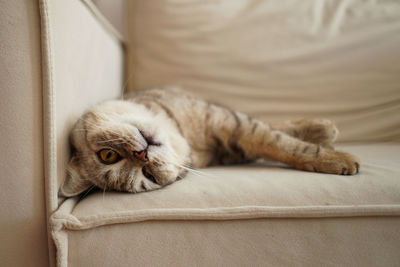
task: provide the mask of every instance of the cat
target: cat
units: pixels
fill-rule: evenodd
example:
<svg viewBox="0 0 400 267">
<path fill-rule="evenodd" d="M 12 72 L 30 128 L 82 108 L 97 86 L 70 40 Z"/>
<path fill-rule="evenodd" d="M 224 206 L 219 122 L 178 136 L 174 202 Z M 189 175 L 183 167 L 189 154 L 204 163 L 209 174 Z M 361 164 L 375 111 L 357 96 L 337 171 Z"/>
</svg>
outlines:
<svg viewBox="0 0 400 267">
<path fill-rule="evenodd" d="M 358 173 L 360 169 L 360 162 L 354 155 L 333 150 L 333 144 L 339 132 L 331 121 L 324 119 L 306 119 L 286 122 L 279 124 L 269 124 L 228 108 L 199 99 L 176 88 L 162 88 L 143 91 L 125 100 L 114 100 L 103 102 L 85 113 L 76 123 L 71 133 L 72 156 L 68 166 L 68 174 L 60 189 L 60 194 L 64 196 L 75 196 L 94 186 L 107 190 L 125 191 L 135 193 L 159 189 L 184 177 L 188 170 L 213 165 L 251 162 L 260 159 L 270 159 L 280 161 L 300 170 L 333 174 L 350 175 Z"/>
</svg>

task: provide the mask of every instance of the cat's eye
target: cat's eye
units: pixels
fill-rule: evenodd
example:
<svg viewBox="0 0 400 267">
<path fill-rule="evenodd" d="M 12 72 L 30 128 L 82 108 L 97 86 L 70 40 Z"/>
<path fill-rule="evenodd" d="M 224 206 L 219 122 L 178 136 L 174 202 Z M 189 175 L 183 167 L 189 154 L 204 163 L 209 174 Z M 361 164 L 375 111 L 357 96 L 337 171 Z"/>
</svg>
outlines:
<svg viewBox="0 0 400 267">
<path fill-rule="evenodd" d="M 101 162 L 105 164 L 113 164 L 117 162 L 121 159 L 121 157 L 118 153 L 111 149 L 103 149 L 98 152 L 97 153 L 98 156 Z"/>
</svg>

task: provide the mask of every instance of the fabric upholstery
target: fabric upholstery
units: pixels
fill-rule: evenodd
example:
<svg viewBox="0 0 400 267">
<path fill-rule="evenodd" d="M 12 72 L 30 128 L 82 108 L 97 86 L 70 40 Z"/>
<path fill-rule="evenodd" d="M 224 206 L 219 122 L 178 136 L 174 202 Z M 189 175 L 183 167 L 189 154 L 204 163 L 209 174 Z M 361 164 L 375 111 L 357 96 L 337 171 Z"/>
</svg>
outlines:
<svg viewBox="0 0 400 267">
<path fill-rule="evenodd" d="M 130 90 L 142 89 L 162 85 L 179 85 L 203 97 L 271 122 L 303 117 L 326 117 L 336 121 L 341 131 L 339 141 L 377 141 L 400 140 L 400 85 L 399 81 L 400 65 L 400 3 L 396 0 L 383 1 L 343 0 L 313 1 L 309 0 L 257 1 L 203 0 L 181 1 L 150 0 L 146 1 L 128 1 L 129 14 L 128 19 L 128 69 Z"/>
<path fill-rule="evenodd" d="M 43 74 L 43 132 L 32 130 L 33 139 L 16 138 L 11 150 L 22 158 L 24 141 L 38 145 L 27 160 L 43 167 L 42 157 L 44 152 L 44 167 L 35 168 L 28 164 L 9 177 L 33 171 L 36 178 L 46 176 L 47 212 L 52 213 L 49 226 L 57 251 L 57 266 L 67 266 L 186 265 L 242 265 L 248 263 L 255 265 L 304 265 L 393 266 L 400 260 L 396 250 L 400 245 L 400 221 L 399 144 L 352 145 L 342 148 L 361 157 L 363 165 L 360 175 L 347 177 L 301 172 L 277 164 L 221 167 L 202 170 L 205 175 L 192 175 L 162 190 L 140 194 L 92 192 L 81 198 L 57 199 L 58 186 L 65 175 L 65 166 L 69 158 L 68 133 L 73 123 L 86 108 L 104 99 L 119 97 L 127 80 L 132 90 L 159 85 L 176 84 L 207 98 L 271 121 L 300 117 L 330 117 L 337 120 L 342 131 L 342 140 L 374 141 L 399 140 L 399 90 L 398 83 L 399 5 L 395 0 L 362 2 L 358 1 L 248 1 L 244 2 L 220 1 L 129 1 L 128 74 L 124 79 L 124 50 L 119 37 L 89 0 L 40 0 Z M 41 110 L 35 100 L 33 106 L 27 106 L 40 125 Z M 6 248 L 6 261 L 14 263 L 16 252 Z M 35 216 L 44 216 L 42 202 Z M 27 39 L 21 39 L 30 48 L 39 48 L 29 43 Z M 35 234 L 43 238 L 43 228 Z M 31 94 L 36 101 L 39 90 Z M 20 250 L 22 256 L 28 249 L 24 247 Z M 41 83 L 35 77 L 35 86 Z"/>
<path fill-rule="evenodd" d="M 87 108 L 105 99 L 116 98 L 122 96 L 124 73 L 123 69 L 124 55 L 122 45 L 118 37 L 109 29 L 109 25 L 102 24 L 103 17 L 99 20 L 95 15 L 99 13 L 91 10 L 94 6 L 78 0 L 72 1 L 43 1 L 47 4 L 43 9 L 47 12 L 49 19 L 47 24 L 42 25 L 44 31 L 48 31 L 48 37 L 49 47 L 52 51 L 48 54 L 49 60 L 49 71 L 52 78 L 52 84 L 48 92 L 53 95 L 46 100 L 51 106 L 47 109 L 48 114 L 53 114 L 51 121 L 46 124 L 46 133 L 50 132 L 54 134 L 54 140 L 48 140 L 47 147 L 54 147 L 56 152 L 49 161 L 56 163 L 56 166 L 49 164 L 49 168 L 56 168 L 53 178 L 55 182 L 51 193 L 53 203 L 57 198 L 58 187 L 65 176 L 66 165 L 70 157 L 68 136 L 71 128 L 78 118 Z M 43 12 L 43 16 L 47 13 Z"/>
<path fill-rule="evenodd" d="M 360 157 L 363 164 L 361 173 L 355 176 L 342 176 L 302 172 L 275 164 L 244 166 L 216 167 L 202 170 L 203 175 L 189 174 L 186 178 L 163 189 L 145 193 L 134 194 L 111 192 L 96 192 L 82 198 L 68 199 L 52 217 L 53 228 L 61 265 L 104 261 L 114 266 L 137 262 L 144 266 L 161 265 L 166 262 L 182 265 L 189 265 L 194 262 L 214 266 L 224 262 L 229 265 L 239 266 L 246 262 L 258 265 L 280 266 L 291 263 L 298 259 L 299 266 L 317 266 L 324 262 L 334 266 L 342 265 L 357 266 L 393 266 L 399 258 L 394 251 L 400 244 L 400 235 L 398 231 L 400 226 L 400 161 L 396 156 L 400 151 L 400 144 L 382 144 L 366 145 L 345 145 L 342 150 L 351 151 Z M 182 258 L 177 257 L 182 250 Z M 368 230 L 368 238 L 364 233 Z M 385 259 L 377 262 L 377 258 Z M 210 253 L 210 257 L 203 256 Z"/>
<path fill-rule="evenodd" d="M 72 125 L 85 109 L 105 99 L 115 98 L 121 95 L 123 84 L 123 59 L 124 53 L 120 37 L 90 1 L 78 1 L 39 0 L 41 22 L 40 26 L 42 53 L 43 121 L 44 159 L 44 171 L 46 190 L 46 206 L 48 215 L 52 213 L 58 208 L 58 188 L 66 173 L 65 167 L 70 155 L 68 137 Z M 50 246 L 50 265 L 55 264 L 55 258 L 52 240 Z"/>
<path fill-rule="evenodd" d="M 100 11 L 104 14 L 110 22 L 122 36 L 125 34 L 125 27 L 126 5 L 125 0 L 115 0 L 111 1 L 105 0 L 93 0 L 92 2 L 97 6 Z"/>
<path fill-rule="evenodd" d="M 40 34 L 40 24 L 39 9 L 37 1 L 25 0 L 16 0 L 14 1 L 0 1 L 0 128 L 0 250 L 1 266 L 48 266 L 48 260 L 45 199 L 45 191 L 43 175 L 43 166 L 44 162 L 43 151 L 41 65 Z"/>
<path fill-rule="evenodd" d="M 127 210 L 181 208 L 210 208 L 248 206 L 271 206 L 275 207 L 300 206 L 330 206 L 379 205 L 400 204 L 400 159 L 396 156 L 400 151 L 400 145 L 394 144 L 381 144 L 379 145 L 363 145 L 346 147 L 345 151 L 353 153 L 361 158 L 362 170 L 360 174 L 355 176 L 343 176 L 304 172 L 281 166 L 273 166 L 267 167 L 260 165 L 217 167 L 203 169 L 204 175 L 194 174 L 161 190 L 145 194 L 122 194 L 115 192 L 108 192 L 102 196 L 102 194 L 94 194 L 87 197 L 75 207 L 72 213 L 78 217 L 97 215 L 97 212 L 108 214 Z"/>
<path fill-rule="evenodd" d="M 400 260 L 398 250 L 400 235 L 400 217 L 371 217 L 361 218 L 347 217 L 349 218 L 273 219 L 268 218 L 251 220 L 212 221 L 208 220 L 192 221 L 152 221 L 129 224 L 109 225 L 89 230 L 68 232 L 70 240 L 69 266 L 121 266 L 125 265 L 146 266 L 283 266 L 392 266 L 396 266 Z"/>
</svg>

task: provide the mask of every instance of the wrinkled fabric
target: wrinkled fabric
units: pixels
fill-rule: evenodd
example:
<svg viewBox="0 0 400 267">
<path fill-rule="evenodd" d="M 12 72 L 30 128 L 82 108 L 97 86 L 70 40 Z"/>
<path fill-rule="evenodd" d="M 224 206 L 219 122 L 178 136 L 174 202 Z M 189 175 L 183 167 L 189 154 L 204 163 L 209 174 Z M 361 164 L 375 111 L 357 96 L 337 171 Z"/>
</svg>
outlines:
<svg viewBox="0 0 400 267">
<path fill-rule="evenodd" d="M 322 117 L 334 120 L 338 124 L 340 132 L 339 141 L 400 141 L 400 32 L 400 3 L 396 0 L 381 1 L 351 0 L 308 1 L 298 0 L 269 1 L 265 0 L 241 1 L 224 0 L 220 1 L 176 1 L 150 0 L 146 1 L 129 1 L 128 34 L 128 82 L 130 91 L 163 85 L 177 85 L 214 102 L 218 102 L 266 121 L 276 122 L 289 119 Z"/>
</svg>

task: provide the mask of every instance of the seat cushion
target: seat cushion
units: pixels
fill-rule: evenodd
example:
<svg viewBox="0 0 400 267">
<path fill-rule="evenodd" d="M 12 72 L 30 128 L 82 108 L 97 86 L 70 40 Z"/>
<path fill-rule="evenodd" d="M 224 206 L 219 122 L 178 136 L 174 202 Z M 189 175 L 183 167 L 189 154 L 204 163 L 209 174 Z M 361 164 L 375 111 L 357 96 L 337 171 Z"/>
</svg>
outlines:
<svg viewBox="0 0 400 267">
<path fill-rule="evenodd" d="M 275 237 L 280 240 L 278 246 L 282 246 L 286 241 L 279 236 L 286 229 L 281 225 L 287 225 L 300 242 L 302 236 L 307 240 L 303 264 L 317 264 L 309 254 L 320 246 L 311 240 L 325 240 L 324 248 L 333 246 L 335 242 L 350 242 L 345 246 L 357 246 L 352 248 L 362 261 L 347 262 L 352 253 L 343 248 L 335 255 L 342 258 L 337 263 L 353 265 L 367 262 L 363 256 L 376 249 L 375 257 L 385 248 L 391 259 L 395 259 L 391 253 L 394 245 L 400 245 L 400 224 L 400 161 L 397 156 L 400 152 L 400 144 L 363 144 L 341 145 L 341 150 L 352 152 L 361 158 L 362 166 L 361 172 L 354 176 L 341 176 L 297 171 L 283 165 L 273 163 L 238 166 L 227 166 L 204 169 L 199 172 L 191 173 L 184 179 L 157 191 L 135 194 L 112 192 L 95 192 L 80 199 L 76 198 L 68 199 L 52 217 L 53 228 L 61 230 L 53 233 L 61 255 L 65 262 L 78 260 L 81 256 L 90 261 L 87 255 L 82 255 L 79 251 L 90 244 L 101 251 L 106 243 L 100 244 L 113 236 L 112 250 L 119 255 L 128 253 L 129 260 L 140 256 L 129 248 L 146 250 L 135 241 L 156 244 L 160 254 L 167 255 L 172 248 L 180 248 L 179 241 L 187 244 L 189 235 L 193 238 L 214 231 L 217 236 L 209 237 L 199 242 L 206 246 L 211 242 L 220 242 L 227 246 L 232 235 L 236 238 L 246 240 L 248 236 L 254 243 L 248 241 L 243 253 L 253 255 L 252 246 L 264 246 L 265 236 Z M 370 240 L 361 238 L 362 232 L 372 228 Z M 291 250 L 299 252 L 298 244 L 287 244 Z M 236 257 L 225 251 L 233 262 Z M 163 251 L 158 242 L 162 242 L 166 246 Z M 196 240 L 192 240 L 195 247 L 200 246 Z M 267 260 L 263 256 L 254 262 Z M 283 258 L 274 264 L 284 264 Z M 296 220 L 300 221 L 298 230 L 296 226 Z M 359 247 L 367 241 L 372 243 Z M 74 255 L 74 260 L 66 256 Z M 123 244 L 118 242 L 117 235 Z M 235 229 L 240 232 L 235 235 Z M 223 256 L 216 261 L 223 260 Z M 165 231 L 171 231 L 168 235 Z M 387 236 L 389 232 L 390 242 Z M 145 258 L 141 258 L 145 264 Z"/>
<path fill-rule="evenodd" d="M 267 166 L 263 164 L 253 165 L 213 167 L 190 174 L 185 178 L 161 190 L 145 193 L 134 194 L 113 192 L 99 192 L 88 196 L 78 203 L 72 212 L 75 217 L 83 217 L 129 211 L 151 209 L 186 209 L 203 209 L 225 207 L 260 206 L 267 207 L 295 207 L 314 206 L 312 207 L 379 205 L 400 204 L 400 161 L 397 156 L 400 152 L 400 145 L 386 144 L 382 145 L 372 145 L 346 146 L 343 150 L 351 152 L 361 157 L 362 169 L 360 175 L 350 176 L 342 176 L 298 171 L 287 167 L 272 163 Z"/>
</svg>

